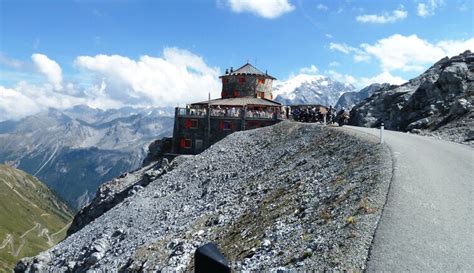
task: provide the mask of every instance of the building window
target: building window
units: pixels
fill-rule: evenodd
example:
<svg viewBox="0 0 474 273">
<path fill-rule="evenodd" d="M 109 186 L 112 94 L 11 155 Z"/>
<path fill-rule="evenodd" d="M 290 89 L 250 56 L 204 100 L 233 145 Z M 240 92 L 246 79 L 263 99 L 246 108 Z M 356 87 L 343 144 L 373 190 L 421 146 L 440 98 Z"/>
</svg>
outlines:
<svg viewBox="0 0 474 273">
<path fill-rule="evenodd" d="M 186 119 L 185 122 L 185 128 L 188 129 L 197 129 L 198 127 L 198 120 L 196 119 Z"/>
<path fill-rule="evenodd" d="M 222 78 L 222 83 L 225 84 L 229 81 L 228 80 L 227 78 Z"/>
<path fill-rule="evenodd" d="M 232 122 L 228 121 L 221 121 L 220 124 L 220 128 L 225 131 L 230 130 L 232 130 Z"/>
<path fill-rule="evenodd" d="M 233 95 L 234 97 L 238 97 L 238 91 L 236 90 L 234 90 Z"/>
<path fill-rule="evenodd" d="M 265 79 L 263 78 L 259 79 L 258 80 L 259 85 L 260 84 L 264 84 L 265 83 Z"/>
<path fill-rule="evenodd" d="M 203 140 L 201 139 L 196 139 L 195 142 L 195 152 L 198 153 L 202 152 L 203 148 Z"/>
<path fill-rule="evenodd" d="M 191 124 L 190 128 L 193 129 L 197 129 L 198 127 L 198 121 L 197 119 L 193 119 L 191 120 Z"/>
<path fill-rule="evenodd" d="M 263 92 L 257 92 L 257 98 L 264 98 L 265 97 L 265 93 Z"/>
<path fill-rule="evenodd" d="M 238 81 L 240 84 L 245 83 L 245 77 L 239 77 Z"/>
<path fill-rule="evenodd" d="M 180 147 L 183 148 L 187 149 L 191 148 L 192 144 L 192 140 L 190 139 L 181 138 L 180 143 Z"/>
</svg>

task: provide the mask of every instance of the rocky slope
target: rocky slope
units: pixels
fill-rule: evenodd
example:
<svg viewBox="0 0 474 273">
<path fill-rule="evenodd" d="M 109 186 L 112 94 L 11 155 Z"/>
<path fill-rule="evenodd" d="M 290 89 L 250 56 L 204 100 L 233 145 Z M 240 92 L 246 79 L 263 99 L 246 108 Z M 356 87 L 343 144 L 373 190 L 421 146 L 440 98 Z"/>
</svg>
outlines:
<svg viewBox="0 0 474 273">
<path fill-rule="evenodd" d="M 51 247 L 65 237 L 67 228 L 72 219 L 72 215 L 68 207 L 43 184 L 34 177 L 24 172 L 5 165 L 0 165 L 0 272 L 4 272 L 11 271 L 17 261 L 26 256 L 36 255 L 40 252 Z"/>
<path fill-rule="evenodd" d="M 60 195 L 64 199 L 75 208 L 79 208 L 90 200 L 99 185 L 125 172 L 138 168 L 146 155 L 147 145 L 157 138 L 171 135 L 173 120 L 171 111 L 166 112 L 162 109 L 141 109 L 125 108 L 105 111 L 82 106 L 77 106 L 73 108 L 61 111 L 54 109 L 28 117 L 18 121 L 10 121 L 0 122 L 0 163 L 4 162 L 35 175 Z"/>
<path fill-rule="evenodd" d="M 278 82 L 275 84 L 273 93 L 275 100 L 285 105 L 315 104 L 319 104 L 328 106 L 330 105 L 334 106 L 341 95 L 347 92 L 354 91 L 355 87 L 349 84 L 345 84 L 334 80 L 328 77 L 317 75 L 310 75 L 300 74 L 286 81 Z"/>
<path fill-rule="evenodd" d="M 208 242 L 216 242 L 235 270 L 272 270 L 293 268 L 319 270 L 330 269 L 363 271 L 374 231 L 384 203 L 391 174 L 391 161 L 388 150 L 377 143 L 376 139 L 363 139 L 351 135 L 342 129 L 290 122 L 283 122 L 274 126 L 231 134 L 199 155 L 176 158 L 166 170 L 153 164 L 139 171 L 117 179 L 102 189 L 110 189 L 98 193 L 96 202 L 91 203 L 100 210 L 103 202 L 116 199 L 116 204 L 94 220 L 86 219 L 94 209 L 82 216 L 87 224 L 56 246 L 34 258 L 25 259 L 15 267 L 20 272 L 34 269 L 47 271 L 66 270 L 81 272 L 88 270 L 109 271 L 192 271 L 194 249 Z M 149 182 L 138 185 L 145 176 Z"/>
<path fill-rule="evenodd" d="M 394 86 L 383 92 L 377 92 L 367 99 L 357 105 L 352 109 L 350 123 L 359 126 L 374 127 L 378 126 L 383 122 L 388 129 L 435 135 L 442 138 L 463 143 L 472 144 L 474 140 L 474 53 L 467 51 L 459 55 L 451 58 L 443 58 L 421 75 L 400 86 Z"/>
<path fill-rule="evenodd" d="M 357 92 L 347 92 L 341 95 L 338 100 L 335 106 L 336 109 L 340 109 L 344 107 L 345 109 L 349 109 L 351 108 L 358 103 L 367 98 L 371 96 L 373 93 L 388 89 L 390 88 L 390 84 L 386 83 L 381 84 L 377 83 L 374 83 L 364 88 Z"/>
</svg>

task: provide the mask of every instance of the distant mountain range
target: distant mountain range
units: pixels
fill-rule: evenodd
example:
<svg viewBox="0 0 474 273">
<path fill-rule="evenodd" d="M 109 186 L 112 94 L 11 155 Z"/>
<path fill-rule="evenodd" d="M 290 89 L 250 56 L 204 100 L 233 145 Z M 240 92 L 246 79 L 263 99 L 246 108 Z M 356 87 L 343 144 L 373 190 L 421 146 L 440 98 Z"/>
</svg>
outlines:
<svg viewBox="0 0 474 273">
<path fill-rule="evenodd" d="M 381 91 L 389 88 L 391 84 L 385 83 L 381 84 L 377 83 L 374 83 L 356 92 L 347 92 L 341 95 L 338 100 L 335 106 L 337 109 L 346 108 L 346 109 L 351 108 L 358 103 L 371 96 L 373 93 Z"/>
<path fill-rule="evenodd" d="M 72 213 L 65 203 L 59 199 L 56 195 L 43 184 L 34 177 L 24 172 L 5 165 L 0 165 L 0 272 L 11 272 L 15 264 L 20 258 L 36 255 L 41 251 L 48 249 L 60 241 L 65 237 L 67 228 L 72 219 Z"/>
<path fill-rule="evenodd" d="M 274 85 L 273 92 L 276 101 L 286 105 L 315 104 L 328 105 L 335 105 L 341 95 L 347 92 L 353 92 L 357 90 L 353 85 L 337 81 L 325 76 L 317 75 L 312 75 L 300 74 L 293 77 L 286 81 L 278 82 Z"/>
<path fill-rule="evenodd" d="M 138 168 L 146 155 L 148 144 L 154 140 L 172 134 L 173 120 L 173 108 L 140 109 L 128 108 L 115 109 L 106 111 L 83 106 L 77 106 L 71 109 L 63 110 L 53 109 L 27 117 L 17 121 L 8 121 L 0 122 L 0 163 L 4 162 L 34 175 L 43 181 L 69 203 L 73 208 L 79 208 L 91 198 L 100 184 L 127 171 Z"/>
</svg>

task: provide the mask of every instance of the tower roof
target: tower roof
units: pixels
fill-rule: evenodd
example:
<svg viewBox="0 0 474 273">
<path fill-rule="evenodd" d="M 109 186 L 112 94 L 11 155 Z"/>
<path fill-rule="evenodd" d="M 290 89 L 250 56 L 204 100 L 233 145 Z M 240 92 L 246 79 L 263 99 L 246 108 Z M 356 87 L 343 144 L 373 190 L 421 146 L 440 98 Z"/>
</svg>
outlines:
<svg viewBox="0 0 474 273">
<path fill-rule="evenodd" d="M 257 75 L 272 79 L 276 80 L 277 79 L 268 74 L 261 71 L 249 63 L 248 63 L 243 66 L 227 74 L 220 76 L 221 77 L 232 75 Z"/>
</svg>

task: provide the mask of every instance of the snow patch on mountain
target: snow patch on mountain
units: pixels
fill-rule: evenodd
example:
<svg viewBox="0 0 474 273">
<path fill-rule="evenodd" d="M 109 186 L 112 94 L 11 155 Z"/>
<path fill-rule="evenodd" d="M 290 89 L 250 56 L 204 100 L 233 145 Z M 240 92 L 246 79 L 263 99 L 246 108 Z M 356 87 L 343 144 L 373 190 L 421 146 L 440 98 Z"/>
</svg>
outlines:
<svg viewBox="0 0 474 273">
<path fill-rule="evenodd" d="M 276 101 L 286 105 L 311 104 L 335 105 L 340 96 L 344 93 L 354 91 L 357 89 L 352 85 L 347 83 L 343 83 L 332 79 L 329 77 L 321 75 L 316 75 L 300 74 L 295 76 L 294 76 L 285 81 L 280 81 L 276 83 L 273 89 L 273 93 Z"/>
</svg>

